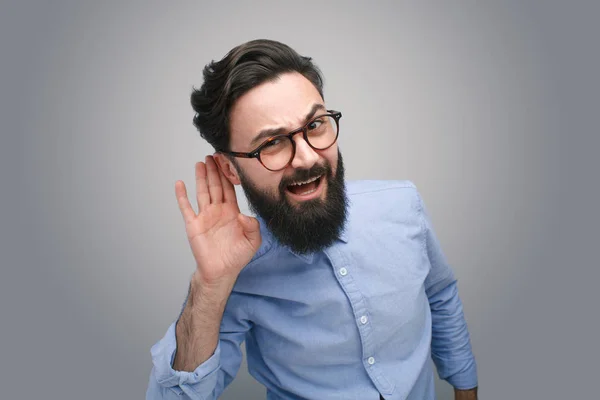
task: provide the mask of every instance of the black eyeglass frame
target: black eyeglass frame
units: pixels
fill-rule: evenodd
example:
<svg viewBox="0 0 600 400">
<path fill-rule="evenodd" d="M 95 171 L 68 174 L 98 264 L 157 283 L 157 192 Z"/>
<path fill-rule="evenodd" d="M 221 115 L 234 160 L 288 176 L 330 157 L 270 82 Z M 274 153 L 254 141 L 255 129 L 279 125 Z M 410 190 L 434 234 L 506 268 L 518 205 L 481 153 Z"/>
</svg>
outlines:
<svg viewBox="0 0 600 400">
<path fill-rule="evenodd" d="M 271 171 L 278 171 L 284 169 L 291 163 L 295 156 L 296 149 L 296 145 L 293 139 L 294 135 L 301 132 L 303 133 L 303 138 L 309 146 L 315 150 L 326 150 L 335 144 L 339 135 L 339 121 L 342 116 L 341 112 L 333 110 L 326 110 L 327 114 L 321 114 L 312 118 L 305 125 L 286 134 L 275 135 L 267 139 L 252 151 L 247 153 L 243 152 L 223 151 L 218 151 L 221 153 L 243 158 L 257 158 L 260 163 L 267 169 Z M 268 168 L 261 160 L 260 155 L 261 150 L 266 147 L 271 141 L 283 138 L 287 138 L 292 144 L 292 153 L 289 162 L 281 168 L 273 169 Z M 322 148 L 317 148 L 311 144 L 308 138 L 308 126 L 316 120 L 323 117 L 332 117 L 336 123 L 336 136 L 329 146 Z"/>
</svg>

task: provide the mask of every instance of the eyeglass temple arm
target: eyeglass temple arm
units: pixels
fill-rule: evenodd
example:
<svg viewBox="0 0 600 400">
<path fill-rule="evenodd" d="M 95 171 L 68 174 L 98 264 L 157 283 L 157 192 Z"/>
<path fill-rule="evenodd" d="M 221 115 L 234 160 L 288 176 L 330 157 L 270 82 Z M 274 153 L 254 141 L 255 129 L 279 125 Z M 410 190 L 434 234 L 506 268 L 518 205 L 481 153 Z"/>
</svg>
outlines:
<svg viewBox="0 0 600 400">
<path fill-rule="evenodd" d="M 221 153 L 231 155 L 236 157 L 249 158 L 256 158 L 256 153 L 246 153 L 240 152 L 222 151 L 218 151 Z"/>
</svg>

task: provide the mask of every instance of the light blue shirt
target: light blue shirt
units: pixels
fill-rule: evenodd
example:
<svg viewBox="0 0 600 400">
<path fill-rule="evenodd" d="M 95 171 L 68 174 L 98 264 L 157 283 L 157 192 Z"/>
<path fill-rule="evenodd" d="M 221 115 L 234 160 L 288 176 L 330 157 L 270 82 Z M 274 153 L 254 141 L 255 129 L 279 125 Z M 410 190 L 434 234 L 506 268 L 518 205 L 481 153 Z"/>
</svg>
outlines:
<svg viewBox="0 0 600 400">
<path fill-rule="evenodd" d="M 350 206 L 345 230 L 330 248 L 308 255 L 298 255 L 278 244 L 261 222 L 262 244 L 252 261 L 242 270 L 227 304 L 220 329 L 220 339 L 214 355 L 191 372 L 182 372 L 171 369 L 176 348 L 175 321 L 166 334 L 151 350 L 153 365 L 146 399 L 216 399 L 233 379 L 239 369 L 242 357 L 240 346 L 245 339 L 249 373 L 267 388 L 267 399 L 377 400 L 381 394 L 386 400 L 422 400 L 435 399 L 432 358 L 440 377 L 458 389 L 469 389 L 477 386 L 476 367 L 454 275 L 443 255 L 415 185 L 406 181 L 359 181 L 346 183 Z"/>
</svg>

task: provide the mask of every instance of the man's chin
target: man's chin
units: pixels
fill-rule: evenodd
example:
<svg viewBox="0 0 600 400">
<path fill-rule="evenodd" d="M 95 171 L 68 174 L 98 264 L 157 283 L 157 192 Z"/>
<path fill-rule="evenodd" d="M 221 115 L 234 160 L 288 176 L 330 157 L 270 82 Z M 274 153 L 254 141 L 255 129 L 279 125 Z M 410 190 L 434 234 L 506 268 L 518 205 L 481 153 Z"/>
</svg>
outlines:
<svg viewBox="0 0 600 400">
<path fill-rule="evenodd" d="M 318 183 L 317 190 L 311 191 L 315 187 L 304 187 L 305 194 L 294 194 L 281 184 L 276 193 L 271 194 L 259 189 L 240 173 L 242 185 L 251 210 L 264 220 L 268 229 L 281 244 L 298 253 L 308 253 L 321 250 L 331 245 L 338 237 L 344 226 L 346 220 L 348 201 L 345 191 L 344 173 L 341 155 L 339 151 L 338 165 L 334 175 L 329 165 L 325 165 L 326 171 L 322 168 L 307 172 L 301 179 L 306 179 L 307 176 L 316 176 L 320 173 L 322 182 Z"/>
</svg>

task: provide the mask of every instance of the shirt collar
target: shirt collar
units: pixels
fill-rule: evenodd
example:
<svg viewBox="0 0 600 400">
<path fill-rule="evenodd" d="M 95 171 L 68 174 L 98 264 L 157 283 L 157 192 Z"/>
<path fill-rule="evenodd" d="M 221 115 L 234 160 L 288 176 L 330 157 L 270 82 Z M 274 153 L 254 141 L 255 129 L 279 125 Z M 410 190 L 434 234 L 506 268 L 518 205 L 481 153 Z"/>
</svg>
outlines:
<svg viewBox="0 0 600 400">
<path fill-rule="evenodd" d="M 264 220 L 260 217 L 256 216 L 259 222 L 261 229 L 261 233 L 263 236 L 263 242 L 268 234 L 269 243 L 272 241 L 277 242 L 273 235 L 268 229 Z M 295 256 L 307 263 L 312 263 L 314 257 L 314 253 L 303 254 L 295 252 L 288 247 L 279 245 L 284 249 L 288 251 Z M 347 221 L 344 227 L 338 236 L 338 240 L 344 243 L 348 243 L 347 234 Z"/>
<path fill-rule="evenodd" d="M 347 221 L 343 228 L 339 235 L 338 234 L 338 239 L 344 243 L 346 243 L 348 242 L 347 235 Z"/>
</svg>

